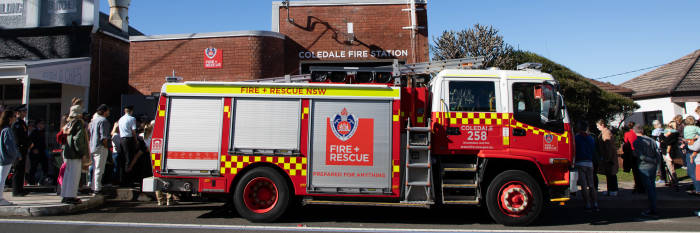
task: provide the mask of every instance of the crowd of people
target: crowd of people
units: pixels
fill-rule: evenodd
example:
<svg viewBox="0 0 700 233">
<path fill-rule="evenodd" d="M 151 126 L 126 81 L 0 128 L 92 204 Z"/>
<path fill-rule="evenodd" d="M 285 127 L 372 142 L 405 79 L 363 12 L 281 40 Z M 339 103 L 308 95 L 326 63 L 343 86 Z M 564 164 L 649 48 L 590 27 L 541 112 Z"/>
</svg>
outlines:
<svg viewBox="0 0 700 233">
<path fill-rule="evenodd" d="M 685 187 L 689 195 L 700 196 L 700 178 L 697 174 L 696 167 L 700 163 L 700 159 L 697 155 L 700 150 L 700 123 L 697 118 L 700 113 L 700 107 L 697 107 L 694 114 L 678 115 L 664 126 L 660 121 L 656 120 L 652 122 L 653 128 L 650 133 L 646 133 L 643 125 L 630 122 L 623 128 L 624 132 L 621 143 L 618 147 L 612 132 L 604 120 L 599 120 L 596 124 L 599 134 L 595 136 L 591 134 L 587 124 L 583 122 L 577 122 L 575 129 L 576 160 L 574 165 L 578 174 L 577 185 L 581 185 L 581 193 L 585 202 L 585 208 L 590 211 L 600 212 L 598 204 L 598 181 L 596 173 L 604 176 L 607 181 L 607 191 L 602 195 L 613 196 L 619 196 L 617 174 L 620 168 L 619 157 L 622 158 L 622 171 L 632 173 L 634 184 L 632 192 L 636 194 L 646 194 L 648 199 L 648 209 L 642 212 L 642 216 L 658 217 L 658 212 L 656 204 L 656 183 L 662 183 L 678 191 Z M 692 182 L 684 187 L 680 187 L 676 170 L 677 165 L 687 169 L 687 173 Z"/>
<path fill-rule="evenodd" d="M 77 197 L 79 191 L 101 195 L 105 186 L 138 187 L 143 178 L 151 176 L 151 162 L 149 156 L 149 143 L 154 123 L 142 117 L 138 118 L 134 116 L 133 106 L 128 106 L 123 109 L 124 113 L 113 125 L 109 119 L 112 110 L 106 105 L 100 105 L 91 117 L 83 109 L 82 100 L 74 97 L 68 114 L 62 116 L 60 127 L 54 139 L 60 148 L 48 148 L 44 121 L 30 122 L 29 127 L 24 120 L 27 115 L 27 108 L 23 105 L 2 111 L 0 115 L 0 181 L 0 187 L 4 187 L 8 177 L 11 173 L 12 196 L 27 196 L 25 185 L 57 184 L 57 192 L 62 198 L 62 203 L 77 204 L 81 202 Z M 14 205 L 2 197 L 0 191 L 0 206 Z M 53 151 L 61 154 L 56 159 L 51 155 Z M 25 172 L 25 167 L 29 167 L 29 173 Z"/>
</svg>

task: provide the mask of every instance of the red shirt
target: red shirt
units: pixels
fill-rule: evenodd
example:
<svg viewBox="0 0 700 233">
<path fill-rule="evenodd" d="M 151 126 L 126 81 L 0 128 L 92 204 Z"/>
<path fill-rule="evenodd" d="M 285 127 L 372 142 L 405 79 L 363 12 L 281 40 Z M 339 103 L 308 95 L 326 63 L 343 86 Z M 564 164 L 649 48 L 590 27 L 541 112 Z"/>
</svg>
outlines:
<svg viewBox="0 0 700 233">
<path fill-rule="evenodd" d="M 67 143 L 67 135 L 64 134 L 62 130 L 58 130 L 60 131 L 56 134 L 56 139 L 59 144 L 61 145 Z"/>
<path fill-rule="evenodd" d="M 637 135 L 636 134 L 632 129 L 624 134 L 624 142 L 625 142 L 629 143 L 632 150 L 634 150 L 633 142 L 637 139 Z"/>
</svg>

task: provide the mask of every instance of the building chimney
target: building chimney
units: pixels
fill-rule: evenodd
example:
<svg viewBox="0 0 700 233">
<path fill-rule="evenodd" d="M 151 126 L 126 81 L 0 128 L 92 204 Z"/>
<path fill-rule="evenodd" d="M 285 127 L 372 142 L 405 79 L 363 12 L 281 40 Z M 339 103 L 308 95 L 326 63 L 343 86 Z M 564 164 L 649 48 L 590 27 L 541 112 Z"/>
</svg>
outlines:
<svg viewBox="0 0 700 233">
<path fill-rule="evenodd" d="M 128 33 L 128 10 L 131 0 L 108 0 L 110 7 L 109 22 L 116 27 L 121 29 L 124 33 Z"/>
</svg>

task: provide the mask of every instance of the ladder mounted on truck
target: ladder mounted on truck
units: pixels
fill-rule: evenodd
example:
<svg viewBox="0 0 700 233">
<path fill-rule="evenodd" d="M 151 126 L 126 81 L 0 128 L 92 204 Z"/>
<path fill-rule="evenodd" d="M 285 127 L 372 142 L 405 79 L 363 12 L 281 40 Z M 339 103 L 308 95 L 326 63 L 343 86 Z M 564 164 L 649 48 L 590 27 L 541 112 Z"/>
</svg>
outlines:
<svg viewBox="0 0 700 233">
<path fill-rule="evenodd" d="M 398 59 L 394 59 L 392 66 L 366 67 L 344 67 L 312 66 L 310 68 L 311 74 L 289 75 L 284 76 L 244 81 L 245 82 L 268 83 L 295 83 L 318 82 L 327 82 L 326 79 L 334 82 L 333 78 L 328 76 L 342 74 L 343 71 L 347 75 L 361 75 L 370 74 L 374 76 L 380 74 L 389 76 L 385 83 L 393 81 L 395 85 L 401 85 L 400 76 L 408 76 L 427 75 L 439 72 L 445 69 L 474 69 L 479 68 L 483 65 L 484 57 L 478 57 L 476 58 L 464 58 L 452 59 L 424 62 L 418 63 L 400 64 Z"/>
</svg>

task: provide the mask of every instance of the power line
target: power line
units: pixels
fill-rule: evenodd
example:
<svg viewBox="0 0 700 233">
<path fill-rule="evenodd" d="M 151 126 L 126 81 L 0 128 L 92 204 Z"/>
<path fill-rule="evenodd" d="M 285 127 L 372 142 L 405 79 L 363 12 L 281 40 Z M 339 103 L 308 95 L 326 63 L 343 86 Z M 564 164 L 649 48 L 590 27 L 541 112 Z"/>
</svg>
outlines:
<svg viewBox="0 0 700 233">
<path fill-rule="evenodd" d="M 622 75 L 626 74 L 633 73 L 637 72 L 654 68 L 662 66 L 667 64 L 669 63 L 664 63 L 664 64 L 652 66 L 635 70 L 625 72 L 611 75 L 601 77 L 592 79 L 595 80 L 599 80 L 608 78 Z"/>
<path fill-rule="evenodd" d="M 599 80 L 608 78 L 637 72 L 645 70 L 651 69 L 669 64 L 675 63 L 691 59 L 696 59 L 698 58 L 694 56 L 690 56 L 692 57 L 676 60 L 671 62 L 653 66 L 643 68 L 625 72 L 611 75 L 609 75 L 597 78 L 593 78 L 593 80 Z"/>
</svg>

